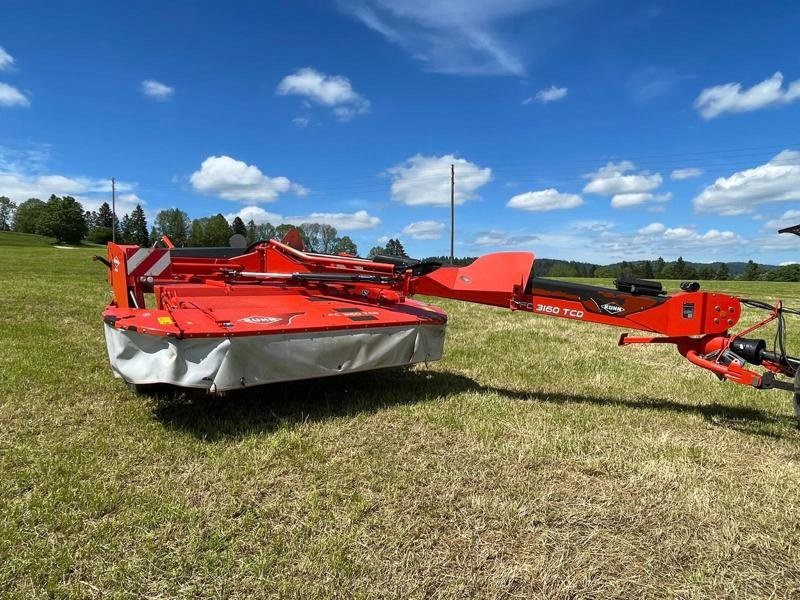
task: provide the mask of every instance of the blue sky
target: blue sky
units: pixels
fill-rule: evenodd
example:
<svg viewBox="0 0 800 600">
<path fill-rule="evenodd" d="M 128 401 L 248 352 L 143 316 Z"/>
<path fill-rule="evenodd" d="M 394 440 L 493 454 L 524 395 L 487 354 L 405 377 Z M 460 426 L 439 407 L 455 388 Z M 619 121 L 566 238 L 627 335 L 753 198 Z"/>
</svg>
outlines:
<svg viewBox="0 0 800 600">
<path fill-rule="evenodd" d="M 795 2 L 610 2 L 579 0 L 436 1 L 341 0 L 332 2 L 2 3 L 0 11 L 0 193 L 20 202 L 31 195 L 72 194 L 92 209 L 109 196 L 108 177 L 117 177 L 123 210 L 140 201 L 151 218 L 160 209 L 178 206 L 194 217 L 220 212 L 258 220 L 330 222 L 354 239 L 363 253 L 387 236 L 400 237 L 411 255 L 447 254 L 449 247 L 449 164 L 457 165 L 456 255 L 523 249 L 548 257 L 606 262 L 663 256 L 706 261 L 754 259 L 775 264 L 798 260 L 800 243 L 774 234 L 776 227 L 800 222 L 800 6 Z"/>
</svg>

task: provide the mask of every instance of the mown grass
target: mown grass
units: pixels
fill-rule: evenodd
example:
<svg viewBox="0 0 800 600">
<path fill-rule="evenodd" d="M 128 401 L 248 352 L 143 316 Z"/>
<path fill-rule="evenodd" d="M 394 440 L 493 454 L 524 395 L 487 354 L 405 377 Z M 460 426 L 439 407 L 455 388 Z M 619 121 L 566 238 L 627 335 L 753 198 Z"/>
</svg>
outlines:
<svg viewBox="0 0 800 600">
<path fill-rule="evenodd" d="M 615 347 L 619 330 L 446 301 L 450 322 L 445 360 L 427 367 L 262 388 L 222 398 L 178 399 L 134 396 L 108 369 L 99 313 L 110 297 L 101 264 L 89 262 L 93 250 L 1 246 L 0 253 L 0 588 L 4 597 L 426 597 L 439 598 L 710 597 L 789 597 L 800 594 L 800 436 L 786 391 L 760 391 L 718 382 L 665 347 Z M 798 284 L 708 283 L 708 287 L 800 305 Z"/>
</svg>

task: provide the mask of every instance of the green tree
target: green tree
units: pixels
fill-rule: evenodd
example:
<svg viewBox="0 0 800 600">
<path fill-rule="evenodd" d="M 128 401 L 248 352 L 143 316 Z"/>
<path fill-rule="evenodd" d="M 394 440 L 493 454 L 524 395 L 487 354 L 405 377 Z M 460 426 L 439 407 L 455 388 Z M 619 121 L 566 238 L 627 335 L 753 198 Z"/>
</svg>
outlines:
<svg viewBox="0 0 800 600">
<path fill-rule="evenodd" d="M 575 266 L 563 261 L 558 261 L 552 265 L 548 273 L 548 277 L 575 277 L 579 276 L 579 272 Z"/>
<path fill-rule="evenodd" d="M 712 265 L 703 265 L 698 271 L 698 278 L 702 280 L 711 280 L 715 278 L 716 272 Z"/>
<path fill-rule="evenodd" d="M 88 229 L 90 231 L 95 228 L 99 226 L 98 223 L 98 213 L 95 211 L 85 211 L 84 216 L 85 221 Z"/>
<path fill-rule="evenodd" d="M 40 220 L 45 208 L 45 204 L 42 200 L 35 198 L 31 198 L 21 203 L 16 210 L 14 218 L 14 230 L 21 233 L 37 233 Z"/>
<path fill-rule="evenodd" d="M 386 249 L 386 253 L 391 256 L 404 257 L 404 258 L 408 257 L 404 248 L 400 240 L 398 239 L 391 239 L 387 242 Z"/>
<path fill-rule="evenodd" d="M 120 222 L 120 228 L 119 230 L 120 234 L 118 237 L 118 242 L 125 244 L 129 244 L 133 243 L 132 241 L 131 220 L 129 215 L 125 214 L 122 218 Z"/>
<path fill-rule="evenodd" d="M 760 266 L 751 259 L 747 263 L 742 276 L 743 280 L 752 281 L 758 280 L 761 272 Z"/>
<path fill-rule="evenodd" d="M 177 208 L 173 208 L 160 211 L 156 216 L 155 223 L 157 229 L 161 235 L 167 235 L 176 246 L 186 246 L 188 242 L 191 231 L 191 223 L 187 213 Z"/>
<path fill-rule="evenodd" d="M 148 246 L 153 246 L 160 238 L 160 234 L 155 226 L 152 226 L 150 230 L 148 241 Z"/>
<path fill-rule="evenodd" d="M 86 239 L 90 242 L 100 244 L 106 244 L 112 240 L 112 230 L 108 227 L 95 227 L 87 231 Z"/>
<path fill-rule="evenodd" d="M 110 206 L 107 202 L 103 202 L 99 208 L 97 213 L 98 217 L 97 219 L 96 226 L 103 227 L 112 228 L 114 220 L 112 211 Z"/>
<path fill-rule="evenodd" d="M 301 228 L 305 234 L 304 239 L 308 251 L 323 254 L 333 254 L 337 238 L 337 230 L 332 226 L 327 224 L 313 223 L 302 223 Z"/>
<path fill-rule="evenodd" d="M 716 280 L 726 280 L 730 279 L 730 272 L 727 263 L 720 263 L 719 267 L 716 274 Z"/>
<path fill-rule="evenodd" d="M 674 277 L 678 279 L 686 278 L 687 266 L 682 256 L 679 256 L 674 265 Z"/>
<path fill-rule="evenodd" d="M 291 224 L 281 224 L 274 228 L 274 239 L 282 240 L 285 236 L 290 230 L 295 228 L 295 226 Z"/>
<path fill-rule="evenodd" d="M 84 217 L 84 211 L 80 203 L 70 196 L 59 197 L 52 195 L 46 204 L 42 213 L 37 231 L 44 235 L 53 237 L 60 241 L 73 244 L 78 244 L 86 234 L 86 225 Z"/>
<path fill-rule="evenodd" d="M 647 279 L 651 279 L 655 277 L 653 267 L 651 261 L 647 260 L 642 263 L 640 277 Z"/>
<path fill-rule="evenodd" d="M 191 227 L 192 231 L 189 243 L 191 246 L 202 247 L 227 247 L 232 233 L 230 225 L 222 214 L 217 215 L 194 220 Z"/>
<path fill-rule="evenodd" d="M 253 243 L 253 242 L 257 241 L 257 233 L 258 229 L 253 219 L 251 219 L 247 224 L 247 231 L 246 240 L 248 245 Z"/>
<path fill-rule="evenodd" d="M 233 234 L 239 234 L 246 238 L 248 234 L 248 230 L 243 221 L 239 216 L 236 216 L 233 221 L 231 225 L 232 230 Z"/>
<path fill-rule="evenodd" d="M 795 282 L 800 281 L 800 264 L 790 264 L 781 266 L 775 269 L 770 270 L 763 274 L 763 279 L 770 281 Z"/>
<path fill-rule="evenodd" d="M 356 256 L 358 255 L 358 251 L 357 246 L 350 237 L 345 235 L 337 239 L 334 247 L 333 254 L 346 254 Z"/>
<path fill-rule="evenodd" d="M 12 224 L 14 221 L 14 215 L 17 205 L 7 197 L 3 196 L 0 196 L 0 231 L 8 231 L 12 229 Z"/>
<path fill-rule="evenodd" d="M 598 266 L 594 271 L 594 277 L 599 278 L 614 278 L 619 276 L 618 270 L 616 267 L 609 265 L 605 266 Z"/>
<path fill-rule="evenodd" d="M 378 245 L 371 248 L 368 254 L 368 258 L 373 258 L 379 255 L 388 255 L 388 251 L 386 246 L 382 246 Z"/>
<path fill-rule="evenodd" d="M 276 229 L 272 224 L 267 222 L 268 223 L 259 224 L 257 227 L 255 236 L 253 241 L 265 240 L 278 239 Z"/>
<path fill-rule="evenodd" d="M 659 278 L 657 277 L 662 277 L 661 272 L 665 265 L 666 264 L 663 258 L 659 256 L 654 265 L 653 269 L 654 273 L 654 277 Z"/>
<path fill-rule="evenodd" d="M 129 242 L 141 246 L 149 246 L 149 239 L 148 228 L 145 214 L 140 204 L 137 204 L 130 214 L 129 231 Z"/>
</svg>

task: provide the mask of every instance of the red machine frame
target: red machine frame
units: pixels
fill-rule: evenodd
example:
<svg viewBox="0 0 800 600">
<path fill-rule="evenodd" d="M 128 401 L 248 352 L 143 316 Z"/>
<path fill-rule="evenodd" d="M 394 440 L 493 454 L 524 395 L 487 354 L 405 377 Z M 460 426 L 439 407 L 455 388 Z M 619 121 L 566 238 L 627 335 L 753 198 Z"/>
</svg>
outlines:
<svg viewBox="0 0 800 600">
<path fill-rule="evenodd" d="M 157 336 L 173 336 L 179 338 L 252 335 L 264 332 L 256 325 L 235 327 L 226 319 L 211 315 L 200 323 L 177 318 L 186 307 L 203 310 L 193 298 L 224 297 L 224 301 L 235 307 L 237 295 L 269 297 L 316 294 L 344 298 L 401 313 L 409 297 L 423 294 L 648 332 L 655 335 L 634 337 L 622 333 L 618 345 L 653 343 L 675 345 L 679 353 L 691 362 L 723 379 L 758 388 L 770 388 L 778 374 L 793 378 L 800 367 L 799 359 L 787 355 L 783 347 L 768 352 L 764 340 L 747 338 L 750 333 L 778 319 L 781 336 L 784 313 L 800 313 L 784 308 L 779 301 L 773 306 L 718 292 L 701 291 L 696 283 L 686 283 L 678 293 L 666 294 L 657 282 L 621 278 L 614 289 L 533 277 L 534 254 L 526 252 L 491 253 L 462 268 L 395 257 L 377 257 L 371 261 L 350 256 L 325 256 L 304 252 L 299 236 L 291 232 L 282 242 L 272 240 L 255 243 L 246 249 L 224 248 L 208 249 L 176 248 L 164 237 L 165 248 L 109 244 L 107 261 L 114 300 L 104 314 L 107 325 Z M 769 310 L 768 317 L 739 333 L 729 331 L 740 320 L 743 304 Z M 392 324 L 386 313 L 388 323 L 346 324 L 347 329 Z M 156 305 L 145 310 L 145 293 L 154 293 Z M 427 318 L 443 322 L 447 319 L 441 311 L 432 311 Z M 747 364 L 765 367 L 764 374 L 746 368 Z M 320 331 L 335 326 L 320 323 Z M 289 318 L 284 325 L 288 331 L 292 322 Z"/>
</svg>

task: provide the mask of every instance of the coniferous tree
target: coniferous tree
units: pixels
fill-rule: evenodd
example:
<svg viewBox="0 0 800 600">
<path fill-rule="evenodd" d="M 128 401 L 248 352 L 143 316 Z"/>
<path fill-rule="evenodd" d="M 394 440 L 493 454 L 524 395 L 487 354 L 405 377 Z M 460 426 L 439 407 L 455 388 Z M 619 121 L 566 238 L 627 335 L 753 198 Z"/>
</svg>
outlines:
<svg viewBox="0 0 800 600">
<path fill-rule="evenodd" d="M 98 217 L 97 221 L 96 226 L 101 227 L 113 228 L 113 214 L 111 208 L 107 202 L 103 202 L 99 208 L 97 213 Z"/>
<path fill-rule="evenodd" d="M 145 214 L 140 204 L 137 204 L 130 215 L 129 224 L 129 243 L 136 244 L 142 246 L 147 246 L 149 242 L 149 237 L 147 224 Z"/>
<path fill-rule="evenodd" d="M 239 216 L 236 216 L 231 224 L 231 229 L 232 227 L 233 234 L 239 234 L 246 238 L 248 233 L 247 227 L 243 221 Z"/>
<path fill-rule="evenodd" d="M 253 242 L 257 241 L 257 226 L 252 218 L 247 224 L 247 232 L 246 239 L 248 244 L 252 244 Z"/>
<path fill-rule="evenodd" d="M 387 242 L 386 249 L 387 255 L 407 258 L 408 256 L 405 251 L 404 247 L 399 239 L 391 239 Z"/>
<path fill-rule="evenodd" d="M 118 242 L 120 241 L 125 244 L 129 244 L 133 243 L 132 239 L 133 235 L 132 236 L 131 221 L 130 217 L 126 212 L 123 216 L 120 222 L 120 234 L 118 237 Z"/>
</svg>

